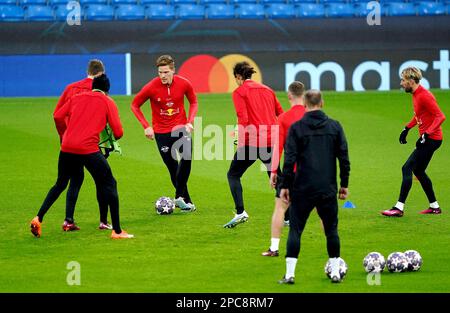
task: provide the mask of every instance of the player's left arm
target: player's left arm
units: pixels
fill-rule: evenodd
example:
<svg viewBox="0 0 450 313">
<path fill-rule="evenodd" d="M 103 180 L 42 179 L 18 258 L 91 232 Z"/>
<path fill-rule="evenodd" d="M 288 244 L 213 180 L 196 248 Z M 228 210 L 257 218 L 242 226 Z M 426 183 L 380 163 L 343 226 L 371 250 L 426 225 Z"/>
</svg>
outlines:
<svg viewBox="0 0 450 313">
<path fill-rule="evenodd" d="M 340 187 L 346 189 L 348 188 L 350 171 L 350 164 L 348 150 L 348 146 L 344 131 L 342 127 L 338 121 L 337 123 L 338 133 L 336 145 L 336 156 L 338 160 L 340 169 Z"/>
<path fill-rule="evenodd" d="M 429 135 L 433 133 L 438 130 L 438 129 L 445 120 L 446 118 L 442 111 L 440 109 L 434 97 L 430 95 L 431 96 L 424 97 L 424 99 L 422 99 L 423 103 L 426 107 L 426 109 L 433 117 L 433 121 L 432 123 L 425 132 L 425 133 Z"/>
<path fill-rule="evenodd" d="M 123 135 L 123 128 L 120 119 L 118 109 L 116 105 L 112 99 L 108 98 L 107 101 L 107 122 L 108 122 L 110 126 L 114 136 L 117 140 L 121 138 Z"/>
<path fill-rule="evenodd" d="M 284 111 L 278 99 L 277 98 L 275 93 L 273 93 L 275 105 L 275 108 L 276 116 L 282 115 L 280 114 L 284 113 Z"/>
<path fill-rule="evenodd" d="M 65 118 L 71 115 L 69 115 L 71 104 L 71 100 L 69 99 L 66 103 L 53 113 L 53 116 L 56 127 L 61 141 L 62 141 L 63 136 L 67 128 L 66 122 Z"/>
<path fill-rule="evenodd" d="M 185 94 L 189 102 L 189 110 L 187 122 L 186 128 L 191 128 L 187 131 L 190 132 L 194 129 L 193 128 L 194 120 L 198 111 L 198 102 L 197 97 L 193 89 L 192 85 L 188 83 L 186 92 Z"/>
</svg>

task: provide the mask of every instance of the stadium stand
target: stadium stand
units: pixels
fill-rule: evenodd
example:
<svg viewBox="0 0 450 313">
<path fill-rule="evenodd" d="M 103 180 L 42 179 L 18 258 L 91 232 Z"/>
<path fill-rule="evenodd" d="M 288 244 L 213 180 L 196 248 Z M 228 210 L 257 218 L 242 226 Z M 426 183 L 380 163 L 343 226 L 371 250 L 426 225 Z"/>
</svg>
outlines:
<svg viewBox="0 0 450 313">
<path fill-rule="evenodd" d="M 297 16 L 300 18 L 321 18 L 325 17 L 325 6 L 321 4 L 309 3 L 304 3 L 306 4 L 301 4 L 296 7 L 297 9 Z"/>
<path fill-rule="evenodd" d="M 242 19 L 261 19 L 265 18 L 265 15 L 264 6 L 260 4 L 258 4 L 242 3 L 236 7 L 236 16 Z"/>
<path fill-rule="evenodd" d="M 235 10 L 233 5 L 221 4 L 211 4 L 206 8 L 205 17 L 208 19 L 230 19 L 235 17 Z"/>
<path fill-rule="evenodd" d="M 149 5 L 146 9 L 146 15 L 148 19 L 153 20 L 163 20 L 174 19 L 175 17 L 175 7 L 170 5 L 164 4 L 152 4 L 154 5 Z"/>
<path fill-rule="evenodd" d="M 176 17 L 180 19 L 203 19 L 205 15 L 205 11 L 204 6 L 195 4 L 182 4 L 176 7 L 175 13 Z"/>
<path fill-rule="evenodd" d="M 326 11 L 327 16 L 330 17 L 349 17 L 356 16 L 355 9 L 353 5 L 345 3 L 338 3 L 332 2 L 328 4 Z"/>
<path fill-rule="evenodd" d="M 27 20 L 32 21 L 53 21 L 54 19 L 54 13 L 52 8 L 45 5 L 28 5 L 25 10 L 25 16 Z"/>
<path fill-rule="evenodd" d="M 145 10 L 143 6 L 132 4 L 121 4 L 116 7 L 115 13 L 117 20 L 140 20 L 145 19 Z"/>
<path fill-rule="evenodd" d="M 18 6 L 4 5 L 0 5 L 0 21 L 11 22 L 23 21 L 24 19 L 24 12 L 23 8 Z"/>
<path fill-rule="evenodd" d="M 266 19 L 319 18 L 342 18 L 365 17 L 373 8 L 367 8 L 368 0 L 78 0 L 83 11 L 82 19 L 99 21 L 108 20 L 164 20 L 179 19 L 183 20 L 196 19 Z M 72 0 L 0 0 L 0 21 L 6 22 L 37 21 L 64 21 L 67 14 L 72 11 L 64 7 Z M 379 0 L 382 16 L 428 16 L 449 15 L 450 0 Z M 29 6 L 39 6 L 32 8 L 28 11 Z"/>
<path fill-rule="evenodd" d="M 392 2 L 385 5 L 387 9 L 387 15 L 392 16 L 411 16 L 416 15 L 416 8 L 414 4 L 412 3 L 396 2 Z"/>
<path fill-rule="evenodd" d="M 266 8 L 266 16 L 269 18 L 274 18 L 272 19 L 281 18 L 295 18 L 296 16 L 295 10 L 293 5 L 288 4 L 284 3 L 271 3 L 273 4 L 269 4 Z"/>
<path fill-rule="evenodd" d="M 102 21 L 113 20 L 114 18 L 114 10 L 112 6 L 106 5 L 94 4 L 85 7 L 86 11 L 85 14 L 85 18 L 86 20 L 97 21 Z"/>
</svg>

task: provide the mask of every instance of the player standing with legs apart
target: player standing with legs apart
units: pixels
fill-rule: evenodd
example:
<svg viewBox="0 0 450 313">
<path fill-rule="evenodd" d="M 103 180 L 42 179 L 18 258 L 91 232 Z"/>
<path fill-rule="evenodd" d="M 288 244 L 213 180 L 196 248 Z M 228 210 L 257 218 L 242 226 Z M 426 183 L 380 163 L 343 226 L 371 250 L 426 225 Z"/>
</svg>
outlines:
<svg viewBox="0 0 450 313">
<path fill-rule="evenodd" d="M 79 81 L 70 84 L 66 87 L 57 104 L 54 113 L 60 109 L 73 96 L 80 93 L 87 92 L 92 90 L 92 83 L 94 78 L 104 73 L 105 69 L 103 64 L 100 60 L 94 59 L 88 62 L 87 77 Z M 74 220 L 74 213 L 77 200 L 84 178 L 84 172 L 83 168 L 79 168 L 79 171 L 73 172 L 70 178 L 70 182 L 66 198 L 66 216 L 61 228 L 65 231 L 75 231 L 80 229 L 76 224 Z M 50 190 L 39 211 L 39 221 L 42 222 L 44 216 L 49 209 L 67 187 L 69 181 L 65 181 L 58 179 L 55 185 Z M 112 229 L 112 227 L 107 221 L 108 208 L 103 203 L 99 205 L 100 215 L 100 224 L 99 229 Z M 60 141 L 62 141 L 62 135 L 60 132 Z"/>
<path fill-rule="evenodd" d="M 135 97 L 132 103 L 131 109 L 143 127 L 145 136 L 151 140 L 155 139 L 161 156 L 169 172 L 172 184 L 175 188 L 175 205 L 180 208 L 182 212 L 192 212 L 196 210 L 189 194 L 187 184 L 191 170 L 192 154 L 192 145 L 191 134 L 195 117 L 198 109 L 197 98 L 190 82 L 185 78 L 175 74 L 175 63 L 171 55 L 161 55 L 155 63 L 158 70 L 158 76 L 145 85 Z M 152 127 L 145 118 L 140 108 L 147 100 L 150 100 L 152 115 Z M 188 118 L 185 111 L 184 100 L 185 95 L 190 103 Z M 178 161 L 177 151 L 180 155 L 180 161 Z"/>
<path fill-rule="evenodd" d="M 273 90 L 266 86 L 250 79 L 255 72 L 248 62 L 239 62 L 234 67 L 233 72 L 238 88 L 235 89 L 232 95 L 238 121 L 238 147 L 227 174 L 229 184 L 235 205 L 236 215 L 223 227 L 231 228 L 248 220 L 248 215 L 244 208 L 243 194 L 241 182 L 241 177 L 252 164 L 259 158 L 266 166 L 269 177 L 271 172 L 272 134 L 277 137 L 277 117 L 284 112 Z"/>
<path fill-rule="evenodd" d="M 282 114 L 278 117 L 279 135 L 274 144 L 274 152 L 271 166 L 272 172 L 270 176 L 270 181 L 271 187 L 276 189 L 275 206 L 272 218 L 271 229 L 271 243 L 270 248 L 262 253 L 263 256 L 275 257 L 279 255 L 279 243 L 284 222 L 289 220 L 288 204 L 280 199 L 280 182 L 277 178 L 280 170 L 279 165 L 284 147 L 289 128 L 295 122 L 301 119 L 305 112 L 305 108 L 303 102 L 304 86 L 302 82 L 295 81 L 289 85 L 287 96 L 292 108 Z"/>
<path fill-rule="evenodd" d="M 340 243 L 338 232 L 338 206 L 336 197 L 337 191 L 336 170 L 336 158 L 339 162 L 340 170 L 340 180 L 339 199 L 347 198 L 350 166 L 347 143 L 343 130 L 339 122 L 331 119 L 322 111 L 323 103 L 320 91 L 316 90 L 309 90 L 305 95 L 306 112 L 303 118 L 291 126 L 285 147 L 285 156 L 282 177 L 280 198 L 287 203 L 291 202 L 290 211 L 290 228 L 287 242 L 286 265 L 286 274 L 278 283 L 283 284 L 294 284 L 295 270 L 300 249 L 301 236 L 310 213 L 315 207 L 322 221 L 327 242 L 327 250 L 331 265 L 331 282 L 341 282 L 339 269 Z M 294 173 L 295 164 L 298 170 Z"/>
<path fill-rule="evenodd" d="M 433 94 L 420 85 L 422 74 L 418 68 L 412 67 L 408 67 L 401 72 L 401 87 L 408 93 L 412 93 L 413 97 L 414 118 L 407 124 L 401 133 L 399 139 L 400 144 L 407 144 L 406 138 L 410 129 L 418 124 L 420 138 L 416 141 L 416 148 L 412 153 L 402 168 L 402 175 L 403 177 L 399 197 L 397 202 L 391 209 L 380 212 L 383 215 L 393 217 L 402 217 L 406 200 L 409 192 L 412 186 L 413 172 L 419 181 L 429 201 L 429 208 L 420 212 L 422 214 L 440 214 L 441 210 L 437 201 L 433 188 L 432 183 L 425 171 L 434 153 L 442 145 L 443 135 L 441 125 L 444 121 L 445 117 L 439 107 Z"/>
<path fill-rule="evenodd" d="M 73 174 L 83 169 L 83 165 L 88 170 L 94 179 L 97 188 L 98 198 L 109 206 L 113 228 L 111 238 L 117 239 L 134 237 L 120 228 L 119 203 L 116 181 L 113 176 L 108 163 L 98 147 L 99 139 L 99 133 L 109 124 L 116 139 L 122 138 L 123 130 L 115 103 L 107 96 L 110 86 L 109 79 L 103 74 L 93 79 L 92 92 L 81 93 L 70 98 L 68 102 L 54 113 L 54 117 L 57 129 L 62 136 L 62 141 L 58 167 L 58 180 L 66 185 Z M 31 221 L 31 232 L 37 237 L 41 236 L 41 212 Z"/>
</svg>

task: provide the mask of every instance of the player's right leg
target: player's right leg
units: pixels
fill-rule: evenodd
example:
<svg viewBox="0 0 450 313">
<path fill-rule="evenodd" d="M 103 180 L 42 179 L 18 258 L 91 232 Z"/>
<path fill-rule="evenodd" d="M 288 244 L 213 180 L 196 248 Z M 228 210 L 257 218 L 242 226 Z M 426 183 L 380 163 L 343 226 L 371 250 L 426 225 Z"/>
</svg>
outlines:
<svg viewBox="0 0 450 313">
<path fill-rule="evenodd" d="M 31 231 L 34 236 L 39 237 L 41 236 L 41 224 L 45 215 L 49 209 L 58 198 L 62 192 L 66 189 L 70 179 L 70 163 L 68 154 L 60 151 L 58 162 L 58 176 L 57 180 L 55 184 L 49 191 L 41 206 L 37 215 L 30 223 Z"/>
<path fill-rule="evenodd" d="M 169 172 L 170 178 L 173 185 L 176 189 L 176 178 L 178 167 L 178 160 L 172 154 L 171 148 L 173 144 L 173 138 L 171 138 L 171 133 L 155 133 L 155 138 L 160 155 Z"/>
<path fill-rule="evenodd" d="M 342 280 L 339 270 L 339 262 L 338 258 L 340 257 L 340 241 L 338 233 L 338 207 L 337 200 L 335 196 L 320 200 L 317 206 L 317 211 L 322 221 L 327 242 L 327 249 L 328 255 L 330 259 L 331 265 L 331 272 L 330 276 L 332 281 L 336 283 Z"/>
<path fill-rule="evenodd" d="M 252 148 L 247 146 L 242 146 L 244 147 L 239 147 L 234 156 L 229 169 L 227 176 L 231 193 L 235 204 L 236 214 L 229 222 L 224 225 L 224 228 L 232 228 L 239 224 L 247 221 L 249 216 L 245 211 L 244 204 L 242 186 L 241 181 L 241 177 L 250 166 L 255 162 L 257 157 L 256 154 L 253 157 L 251 152 Z"/>
<path fill-rule="evenodd" d="M 263 252 L 261 256 L 267 256 L 271 257 L 279 255 L 279 244 L 283 227 L 284 225 L 284 220 L 285 214 L 288 208 L 287 204 L 279 198 L 279 188 L 277 188 L 277 197 L 275 197 L 275 206 L 274 211 L 272 216 L 271 227 L 271 244 L 268 250 Z"/>
<path fill-rule="evenodd" d="M 431 179 L 428 176 L 425 171 L 429 164 L 435 151 L 441 146 L 442 141 L 429 139 L 424 145 L 418 148 L 418 152 L 417 163 L 413 171 L 415 175 L 419 181 L 426 195 L 429 202 L 429 206 L 427 209 L 420 212 L 422 214 L 441 214 L 441 209 L 436 199 Z"/>
<path fill-rule="evenodd" d="M 99 188 L 103 198 L 106 199 L 110 209 L 111 218 L 113 229 L 111 236 L 112 239 L 120 239 L 133 238 L 134 236 L 129 234 L 120 228 L 119 205 L 119 201 L 117 189 L 117 184 L 110 167 L 103 155 L 99 152 L 91 154 L 83 155 L 83 161 L 85 166 L 92 176 L 95 182 L 97 188 Z"/>
<path fill-rule="evenodd" d="M 410 190 L 412 186 L 413 174 L 413 170 L 417 163 L 417 148 L 411 154 L 407 161 L 406 161 L 402 167 L 402 182 L 401 186 L 400 193 L 397 203 L 390 209 L 382 211 L 381 214 L 385 216 L 394 217 L 402 217 L 403 215 L 404 205 L 408 196 Z"/>
<path fill-rule="evenodd" d="M 75 231 L 80 229 L 75 223 L 74 219 L 74 215 L 75 207 L 77 201 L 78 195 L 82 185 L 84 178 L 84 168 L 79 157 L 76 155 L 70 155 L 70 176 L 71 176 L 66 198 L 66 215 L 62 227 L 64 231 Z"/>
<path fill-rule="evenodd" d="M 290 224 L 286 250 L 286 272 L 282 279 L 278 281 L 281 284 L 294 284 L 295 271 L 301 244 L 301 236 L 310 213 L 314 207 L 314 202 L 304 196 L 292 194 L 291 196 L 290 217 Z"/>
</svg>

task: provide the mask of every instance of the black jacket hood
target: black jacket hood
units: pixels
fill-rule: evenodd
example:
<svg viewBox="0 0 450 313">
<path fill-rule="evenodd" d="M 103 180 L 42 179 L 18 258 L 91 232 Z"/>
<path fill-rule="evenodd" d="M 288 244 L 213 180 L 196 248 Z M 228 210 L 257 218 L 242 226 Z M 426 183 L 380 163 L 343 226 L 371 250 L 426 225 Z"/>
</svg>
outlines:
<svg viewBox="0 0 450 313">
<path fill-rule="evenodd" d="M 329 119 L 327 115 L 321 110 L 316 110 L 314 111 L 306 112 L 302 120 L 306 125 L 312 129 L 318 129 L 324 127 L 325 125 Z"/>
</svg>

